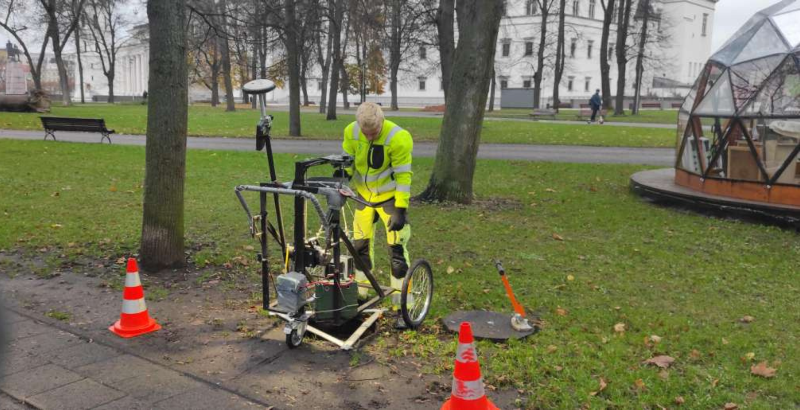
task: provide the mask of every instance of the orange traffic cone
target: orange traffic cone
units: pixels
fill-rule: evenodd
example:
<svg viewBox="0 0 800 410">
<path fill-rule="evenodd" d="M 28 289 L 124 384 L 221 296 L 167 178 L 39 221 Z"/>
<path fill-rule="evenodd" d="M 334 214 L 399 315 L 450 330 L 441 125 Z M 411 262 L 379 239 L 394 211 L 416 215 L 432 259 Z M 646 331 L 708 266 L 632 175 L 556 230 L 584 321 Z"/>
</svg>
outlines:
<svg viewBox="0 0 800 410">
<path fill-rule="evenodd" d="M 127 271 L 123 296 L 122 312 L 120 318 L 109 330 L 121 337 L 125 338 L 129 338 L 159 330 L 162 327 L 153 319 L 149 315 L 145 302 L 143 289 L 140 281 L 137 264 L 135 258 L 128 258 Z"/>
<path fill-rule="evenodd" d="M 499 410 L 496 406 L 486 397 L 476 350 L 474 344 L 471 326 L 469 322 L 461 322 L 459 336 L 459 343 L 456 356 L 451 395 L 450 399 L 445 402 L 440 410 Z"/>
</svg>

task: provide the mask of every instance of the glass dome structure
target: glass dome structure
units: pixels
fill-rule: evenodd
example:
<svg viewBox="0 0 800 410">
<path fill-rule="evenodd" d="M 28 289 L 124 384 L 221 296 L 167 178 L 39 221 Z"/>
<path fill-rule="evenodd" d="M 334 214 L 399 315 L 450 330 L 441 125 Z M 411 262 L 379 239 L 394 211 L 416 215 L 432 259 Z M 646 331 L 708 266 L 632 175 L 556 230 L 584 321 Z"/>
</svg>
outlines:
<svg viewBox="0 0 800 410">
<path fill-rule="evenodd" d="M 676 184 L 711 195 L 719 195 L 753 201 L 800 206 L 800 0 L 784 0 L 757 13 L 726 42 L 708 61 L 679 110 L 677 153 L 675 179 Z"/>
</svg>

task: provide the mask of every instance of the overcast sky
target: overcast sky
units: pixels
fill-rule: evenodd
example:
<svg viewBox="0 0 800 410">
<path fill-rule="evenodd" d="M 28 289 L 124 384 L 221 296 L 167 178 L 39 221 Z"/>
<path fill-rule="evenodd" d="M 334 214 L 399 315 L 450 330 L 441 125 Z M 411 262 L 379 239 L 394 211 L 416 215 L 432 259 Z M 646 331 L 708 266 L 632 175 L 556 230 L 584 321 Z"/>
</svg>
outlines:
<svg viewBox="0 0 800 410">
<path fill-rule="evenodd" d="M 714 24 L 712 36 L 712 50 L 716 50 L 748 20 L 756 12 L 779 2 L 781 0 L 720 0 L 717 4 L 714 19 Z"/>
<path fill-rule="evenodd" d="M 720 46 L 740 27 L 754 14 L 758 11 L 779 2 L 781 0 L 721 0 L 717 2 L 712 35 L 712 50 L 716 50 Z M 4 31 L 0 30 L 0 47 L 5 47 L 5 43 L 9 36 Z M 142 10 L 141 18 L 146 18 Z"/>
</svg>

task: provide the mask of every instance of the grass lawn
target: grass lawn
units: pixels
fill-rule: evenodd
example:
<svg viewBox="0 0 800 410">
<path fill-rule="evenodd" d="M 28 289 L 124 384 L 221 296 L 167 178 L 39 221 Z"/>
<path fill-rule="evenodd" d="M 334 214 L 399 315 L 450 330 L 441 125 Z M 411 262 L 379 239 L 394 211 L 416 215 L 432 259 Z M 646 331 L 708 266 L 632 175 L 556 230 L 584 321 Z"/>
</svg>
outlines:
<svg viewBox="0 0 800 410">
<path fill-rule="evenodd" d="M 485 121 L 481 142 L 492 143 L 502 143 L 650 147 L 674 147 L 675 130 L 621 127 L 581 126 L 512 121 Z M 189 135 L 199 136 L 251 137 L 259 115 L 256 111 L 249 109 L 240 109 L 229 114 L 221 107 L 215 108 L 205 105 L 190 106 L 189 115 Z M 119 133 L 142 134 L 146 133 L 146 106 L 139 104 L 92 104 L 67 107 L 54 106 L 51 115 L 74 117 L 100 117 L 105 119 L 108 126 Z M 341 139 L 344 127 L 355 119 L 353 115 L 340 115 L 337 121 L 326 121 L 324 115 L 305 109 L 302 113 L 302 134 L 306 137 L 318 139 Z M 441 125 L 441 118 L 429 118 L 402 117 L 395 120 L 411 132 L 416 141 L 437 141 Z M 41 130 L 39 114 L 0 112 L 0 129 Z M 288 135 L 288 112 L 273 112 L 275 118 L 274 135 L 280 138 Z"/>
<path fill-rule="evenodd" d="M 449 372 L 455 348 L 454 337 L 437 333 L 438 319 L 457 309 L 511 310 L 491 261 L 502 259 L 521 302 L 541 315 L 544 330 L 529 339 L 505 344 L 479 343 L 485 379 L 490 386 L 525 390 L 530 408 L 639 408 L 674 407 L 677 396 L 683 397 L 685 408 L 721 408 L 730 401 L 749 408 L 795 408 L 799 403 L 800 325 L 797 268 L 800 264 L 800 239 L 795 232 L 652 206 L 629 193 L 628 179 L 637 166 L 479 161 L 476 176 L 477 204 L 470 207 L 412 204 L 413 237 L 409 247 L 413 258 L 426 257 L 434 266 L 437 287 L 432 314 L 421 331 L 401 334 L 399 346 L 386 340 L 395 334 L 383 335 L 365 349 L 425 358 L 425 372 Z M 140 230 L 144 147 L 0 140 L 0 249 L 21 249 L 37 253 L 46 246 L 55 265 L 79 253 L 115 258 L 136 250 Z M 220 265 L 241 256 L 253 258 L 245 217 L 232 191 L 235 184 L 261 181 L 265 173 L 264 160 L 257 153 L 192 150 L 188 155 L 186 187 L 186 233 L 196 262 Z M 415 163 L 415 193 L 423 189 L 433 162 L 422 158 Z M 764 361 L 778 373 L 768 380 L 750 374 L 750 365 Z M 676 359 L 668 370 L 642 364 L 643 360 L 666 354 Z M 279 154 L 277 167 L 283 178 L 288 178 L 295 156 Z M 378 252 L 378 266 L 389 267 L 384 252 Z M 608 386 L 597 395 L 601 378 Z M 754 318 L 750 324 L 739 321 L 745 315 Z M 625 332 L 614 331 L 616 324 L 624 324 Z"/>
<path fill-rule="evenodd" d="M 636 123 L 668 124 L 673 125 L 677 123 L 678 110 L 640 110 L 640 114 L 635 116 L 630 114 L 630 111 L 625 111 L 625 115 L 617 116 L 613 115 L 613 110 L 604 118 L 606 122 Z M 528 109 L 500 109 L 487 114 L 487 116 L 495 117 L 522 118 L 528 119 L 532 110 Z M 580 120 L 576 117 L 580 110 L 574 109 L 560 109 L 555 119 L 569 121 L 586 121 L 585 119 Z"/>
</svg>

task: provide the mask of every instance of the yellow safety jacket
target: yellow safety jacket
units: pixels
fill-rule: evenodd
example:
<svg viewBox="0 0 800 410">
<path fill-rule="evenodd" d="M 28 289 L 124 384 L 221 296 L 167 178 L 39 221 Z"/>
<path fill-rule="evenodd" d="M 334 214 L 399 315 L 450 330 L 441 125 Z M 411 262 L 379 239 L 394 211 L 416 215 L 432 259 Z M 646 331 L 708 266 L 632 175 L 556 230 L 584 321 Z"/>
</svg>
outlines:
<svg viewBox="0 0 800 410">
<path fill-rule="evenodd" d="M 343 150 L 355 158 L 354 167 L 346 171 L 352 176 L 351 184 L 359 195 L 369 202 L 383 202 L 393 198 L 395 207 L 406 209 L 409 205 L 412 174 L 412 160 L 413 142 L 411 134 L 391 121 L 384 120 L 380 136 L 373 141 L 369 141 L 361 131 L 357 122 L 350 123 L 344 130 Z"/>
</svg>

